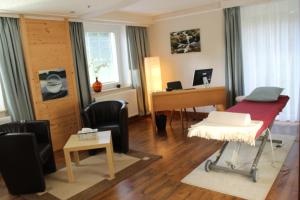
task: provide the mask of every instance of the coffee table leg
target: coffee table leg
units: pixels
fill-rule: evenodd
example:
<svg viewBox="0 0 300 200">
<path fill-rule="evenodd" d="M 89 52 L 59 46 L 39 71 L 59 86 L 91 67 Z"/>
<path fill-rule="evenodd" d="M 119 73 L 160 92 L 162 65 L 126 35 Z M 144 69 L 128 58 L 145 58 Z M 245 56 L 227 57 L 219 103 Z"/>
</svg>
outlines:
<svg viewBox="0 0 300 200">
<path fill-rule="evenodd" d="M 110 178 L 114 178 L 115 176 L 115 172 L 113 158 L 113 153 L 112 146 L 111 144 L 107 146 L 106 147 L 106 154 L 108 163 Z"/>
<path fill-rule="evenodd" d="M 64 150 L 65 161 L 66 165 L 67 173 L 69 182 L 74 182 L 74 176 L 72 170 L 70 153 L 71 152 L 67 151 Z"/>
<path fill-rule="evenodd" d="M 77 167 L 80 163 L 80 160 L 78 151 L 74 151 L 76 152 L 73 152 L 73 157 L 76 165 Z"/>
</svg>

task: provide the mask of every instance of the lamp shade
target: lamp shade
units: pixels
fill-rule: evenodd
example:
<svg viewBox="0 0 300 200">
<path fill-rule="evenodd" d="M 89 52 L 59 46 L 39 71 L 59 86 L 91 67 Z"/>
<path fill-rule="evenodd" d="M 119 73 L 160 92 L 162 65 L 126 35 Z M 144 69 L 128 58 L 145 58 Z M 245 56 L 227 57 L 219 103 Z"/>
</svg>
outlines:
<svg viewBox="0 0 300 200">
<path fill-rule="evenodd" d="M 160 61 L 159 57 L 146 57 L 145 60 L 146 75 L 147 83 L 147 89 L 149 89 L 148 91 L 154 92 L 155 91 L 160 91 L 162 90 L 161 71 L 160 65 Z"/>
<path fill-rule="evenodd" d="M 151 101 L 150 97 L 152 92 L 160 91 L 162 90 L 162 86 L 161 73 L 160 61 L 159 57 L 146 57 L 144 61 L 145 61 L 145 66 L 146 82 L 147 86 L 148 100 L 150 104 L 151 102 Z"/>
</svg>

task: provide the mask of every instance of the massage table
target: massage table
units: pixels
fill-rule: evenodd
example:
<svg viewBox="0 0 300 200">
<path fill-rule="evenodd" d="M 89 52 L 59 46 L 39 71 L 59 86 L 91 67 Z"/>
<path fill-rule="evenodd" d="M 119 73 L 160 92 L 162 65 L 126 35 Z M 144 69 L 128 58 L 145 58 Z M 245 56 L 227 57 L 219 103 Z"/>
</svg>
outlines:
<svg viewBox="0 0 300 200">
<path fill-rule="evenodd" d="M 217 140 L 225 141 L 220 150 L 214 161 L 208 159 L 205 164 L 205 171 L 209 172 L 210 170 L 231 172 L 240 174 L 248 176 L 252 178 L 253 182 L 256 182 L 256 176 L 257 166 L 265 145 L 271 135 L 270 130 L 274 121 L 276 117 L 282 110 L 288 102 L 289 98 L 288 96 L 281 95 L 276 102 L 257 102 L 244 100 L 240 102 L 226 110 L 226 112 L 237 113 L 249 113 L 252 121 L 260 122 L 260 127 L 255 130 L 257 130 L 256 134 L 254 133 L 253 139 L 254 141 L 250 142 L 246 140 L 248 144 L 255 146 L 255 140 L 261 140 L 257 153 L 251 167 L 250 171 L 246 171 L 235 169 L 234 165 L 230 165 L 230 167 L 219 166 L 218 163 L 222 155 L 228 144 L 231 140 L 223 136 Z M 196 136 L 205 138 L 209 137 L 203 135 L 203 130 L 201 135 L 198 134 L 189 130 L 188 137 Z M 273 151 L 272 142 L 280 144 L 283 142 L 278 140 L 273 140 L 270 137 L 271 146 Z M 243 135 L 240 134 L 240 139 Z M 217 138 L 208 138 L 210 139 L 215 139 Z M 236 142 L 242 142 L 238 141 Z"/>
</svg>

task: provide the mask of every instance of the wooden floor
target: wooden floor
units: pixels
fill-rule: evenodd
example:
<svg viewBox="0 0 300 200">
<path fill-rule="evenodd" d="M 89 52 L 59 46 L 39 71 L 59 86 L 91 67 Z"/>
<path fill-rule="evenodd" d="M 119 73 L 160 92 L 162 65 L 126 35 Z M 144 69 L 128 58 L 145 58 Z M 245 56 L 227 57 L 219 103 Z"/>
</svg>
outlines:
<svg viewBox="0 0 300 200">
<path fill-rule="evenodd" d="M 196 138 L 191 139 L 186 137 L 186 131 L 182 131 L 179 120 L 175 120 L 173 124 L 173 128 L 167 126 L 167 133 L 158 135 L 153 133 L 151 127 L 151 120 L 149 117 L 132 119 L 129 126 L 130 134 L 130 148 L 136 150 L 161 155 L 164 157 L 148 167 L 116 185 L 105 192 L 98 195 L 93 199 L 111 199 L 134 200 L 150 199 L 165 200 L 181 200 L 186 199 L 190 200 L 231 199 L 240 199 L 238 198 L 196 187 L 181 183 L 180 180 L 198 166 L 202 162 L 218 149 L 223 144 L 220 142 L 212 141 Z M 297 135 L 297 138 L 279 174 L 268 195 L 267 199 L 277 200 L 289 200 L 298 199 L 299 159 L 299 127 L 292 125 L 275 125 L 273 133 L 281 133 Z M 21 198 L 9 196 L 2 182 L 0 188 L 0 200 L 2 195 L 5 199 L 21 199 Z M 63 162 L 62 154 L 58 153 L 56 157 L 59 165 Z M 190 118 L 190 124 L 195 122 Z"/>
</svg>

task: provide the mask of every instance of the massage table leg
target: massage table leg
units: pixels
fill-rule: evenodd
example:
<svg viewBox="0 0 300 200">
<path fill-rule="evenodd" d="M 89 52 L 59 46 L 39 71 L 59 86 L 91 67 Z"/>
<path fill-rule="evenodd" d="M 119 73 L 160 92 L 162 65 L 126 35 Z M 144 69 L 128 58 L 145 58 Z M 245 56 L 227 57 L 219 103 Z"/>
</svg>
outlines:
<svg viewBox="0 0 300 200">
<path fill-rule="evenodd" d="M 263 139 L 260 145 L 259 149 L 255 158 L 252 164 L 252 165 L 251 169 L 250 174 L 252 178 L 253 182 L 256 182 L 256 175 L 257 165 L 259 160 L 261 156 L 265 145 L 267 141 L 269 133 L 267 128 L 267 130 L 265 132 L 265 136 L 264 134 Z"/>
<path fill-rule="evenodd" d="M 218 156 L 217 156 L 215 161 L 213 163 L 215 166 L 217 164 L 223 153 L 229 143 L 228 141 L 224 143 L 220 151 L 219 152 Z"/>
<path fill-rule="evenodd" d="M 265 131 L 267 131 L 269 135 L 269 139 L 267 139 L 267 142 L 271 142 L 270 143 L 272 154 L 272 161 L 275 162 L 275 158 L 274 149 L 273 143 L 278 145 L 275 146 L 277 147 L 281 147 L 282 145 L 282 140 L 273 140 L 272 138 L 272 134 L 270 128 L 269 128 Z M 262 138 L 258 138 L 261 140 L 262 140 Z"/>
<path fill-rule="evenodd" d="M 240 150 L 241 144 L 239 141 L 235 146 L 234 151 L 233 150 L 231 161 L 226 161 L 227 165 L 229 165 L 233 170 L 236 166 Z"/>
<path fill-rule="evenodd" d="M 214 168 L 217 164 L 223 153 L 226 148 L 226 146 L 227 146 L 229 142 L 227 140 L 222 146 L 215 160 L 215 161 L 212 162 L 211 160 L 207 160 L 205 166 L 205 171 L 208 172 Z"/>
<path fill-rule="evenodd" d="M 276 144 L 280 146 L 282 145 L 282 140 L 274 139 L 272 139 L 272 141 L 269 140 L 271 139 L 267 139 L 267 143 L 268 142 L 272 142 L 272 144 Z M 258 140 L 257 138 L 258 141 L 262 141 L 262 137 L 261 136 Z"/>
<path fill-rule="evenodd" d="M 258 151 L 252 164 L 250 172 L 248 171 L 244 171 L 236 169 L 235 169 L 231 166 L 230 168 L 216 165 L 223 154 L 229 142 L 228 141 L 224 143 L 219 152 L 219 153 L 214 161 L 208 160 L 206 161 L 205 166 L 205 171 L 208 172 L 211 170 L 213 170 L 218 171 L 218 170 L 235 173 L 247 176 L 252 178 L 253 182 L 256 182 L 256 175 L 257 165 L 261 156 L 265 145 L 268 139 L 269 135 L 269 131 L 267 130 L 266 130 L 262 137 L 262 141 L 259 147 Z"/>
<path fill-rule="evenodd" d="M 214 161 L 208 160 L 206 161 L 205 166 L 205 171 L 208 172 L 212 170 L 217 171 L 219 170 L 224 171 L 235 173 L 241 174 L 246 176 L 250 176 L 250 173 L 245 171 L 235 169 L 231 168 L 224 167 L 222 166 L 218 166 L 217 164 L 222 155 L 226 148 L 229 143 L 227 140 L 222 146 L 215 160 Z"/>
</svg>

